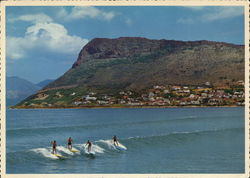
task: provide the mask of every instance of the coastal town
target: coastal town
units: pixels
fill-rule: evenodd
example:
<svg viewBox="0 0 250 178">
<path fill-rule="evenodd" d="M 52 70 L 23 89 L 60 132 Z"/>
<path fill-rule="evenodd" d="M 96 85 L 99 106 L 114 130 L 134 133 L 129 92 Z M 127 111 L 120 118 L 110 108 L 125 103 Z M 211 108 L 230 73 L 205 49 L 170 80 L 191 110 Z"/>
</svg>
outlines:
<svg viewBox="0 0 250 178">
<path fill-rule="evenodd" d="M 232 82 L 228 85 L 213 86 L 210 82 L 206 82 L 202 85 L 195 86 L 193 85 L 154 85 L 147 89 L 135 91 L 133 90 L 118 90 L 115 92 L 108 92 L 91 89 L 87 91 L 71 89 L 63 89 L 45 90 L 41 91 L 35 95 L 29 100 L 25 100 L 12 108 L 78 108 L 113 107 L 191 107 L 222 106 L 245 106 L 244 80 L 240 80 L 238 81 Z"/>
<path fill-rule="evenodd" d="M 243 106 L 245 103 L 244 96 L 245 98 L 244 89 L 244 81 L 241 80 L 234 83 L 233 85 L 227 86 L 214 87 L 208 82 L 201 86 L 191 86 L 169 85 L 164 86 L 162 85 L 156 85 L 151 88 L 140 93 L 131 90 L 125 91 L 120 91 L 117 95 L 103 94 L 99 94 L 95 92 L 90 92 L 86 95 L 83 96 L 72 103 L 75 106 L 81 107 L 87 106 L 91 107 L 92 106 L 118 106 L 136 107 L 151 106 L 214 106 Z M 70 95 L 74 95 L 77 93 L 73 93 Z"/>
</svg>

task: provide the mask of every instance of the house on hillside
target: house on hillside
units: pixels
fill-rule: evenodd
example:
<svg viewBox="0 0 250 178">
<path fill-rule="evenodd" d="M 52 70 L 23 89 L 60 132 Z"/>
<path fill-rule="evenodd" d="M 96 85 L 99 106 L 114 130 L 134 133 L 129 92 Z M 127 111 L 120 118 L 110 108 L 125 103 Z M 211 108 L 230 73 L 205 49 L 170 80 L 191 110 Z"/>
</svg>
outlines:
<svg viewBox="0 0 250 178">
<path fill-rule="evenodd" d="M 49 95 L 44 93 L 40 93 L 36 96 L 35 100 L 42 100 L 46 99 Z"/>
<path fill-rule="evenodd" d="M 151 98 L 155 96 L 156 95 L 152 92 L 149 92 L 148 97 Z"/>
<path fill-rule="evenodd" d="M 76 101 L 72 103 L 75 105 L 79 105 L 83 103 L 80 101 Z"/>
<path fill-rule="evenodd" d="M 93 97 L 88 95 L 87 95 L 82 98 L 88 101 L 96 101 L 97 99 L 97 97 Z"/>
<path fill-rule="evenodd" d="M 244 86 L 244 81 L 242 80 L 240 80 L 236 82 L 238 86 L 239 85 Z"/>
<path fill-rule="evenodd" d="M 162 90 L 166 88 L 163 86 L 159 86 L 157 85 L 152 87 L 155 89 L 159 89 Z"/>
<path fill-rule="evenodd" d="M 63 96 L 60 92 L 56 92 L 55 97 L 58 98 L 62 98 Z"/>
<path fill-rule="evenodd" d="M 208 81 L 206 82 L 205 83 L 206 86 L 210 86 L 212 84 Z"/>
<path fill-rule="evenodd" d="M 180 90 L 182 88 L 179 86 L 172 86 L 172 90 Z"/>
<path fill-rule="evenodd" d="M 170 93 L 168 89 L 166 89 L 162 92 L 164 92 L 164 94 L 166 94 Z"/>
<path fill-rule="evenodd" d="M 91 92 L 90 91 L 89 96 L 93 96 L 97 94 L 95 92 Z"/>
<path fill-rule="evenodd" d="M 97 99 L 97 103 L 101 105 L 104 105 L 110 103 L 108 101 L 98 100 Z"/>
</svg>

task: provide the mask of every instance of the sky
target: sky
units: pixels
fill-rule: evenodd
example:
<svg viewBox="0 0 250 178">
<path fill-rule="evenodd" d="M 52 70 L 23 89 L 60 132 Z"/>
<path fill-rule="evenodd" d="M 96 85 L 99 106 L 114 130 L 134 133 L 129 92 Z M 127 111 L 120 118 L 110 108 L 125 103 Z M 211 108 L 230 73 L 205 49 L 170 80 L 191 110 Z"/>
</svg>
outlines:
<svg viewBox="0 0 250 178">
<path fill-rule="evenodd" d="M 142 37 L 153 39 L 160 39 L 190 41 L 201 40 L 217 41 L 238 44 L 244 44 L 244 7 L 240 6 L 237 7 L 229 6 L 144 6 L 69 6 L 12 6 L 6 7 L 6 71 L 6 76 L 17 76 L 35 83 L 48 79 L 55 79 L 59 77 L 69 70 L 74 62 L 75 62 L 80 51 L 86 44 L 94 38 Z"/>
</svg>

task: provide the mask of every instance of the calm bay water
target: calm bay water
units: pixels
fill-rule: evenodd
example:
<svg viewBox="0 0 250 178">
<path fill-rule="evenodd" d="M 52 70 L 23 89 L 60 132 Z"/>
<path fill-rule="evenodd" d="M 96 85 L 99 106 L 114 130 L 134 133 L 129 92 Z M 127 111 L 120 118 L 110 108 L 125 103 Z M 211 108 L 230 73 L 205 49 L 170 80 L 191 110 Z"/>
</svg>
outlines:
<svg viewBox="0 0 250 178">
<path fill-rule="evenodd" d="M 169 108 L 135 109 L 44 109 L 22 110 L 7 110 L 7 132 L 7 165 L 6 163 L 7 173 L 244 173 L 244 107 L 238 108 Z M 58 144 L 58 152 L 66 157 L 64 160 L 58 159 L 50 153 L 51 151 L 50 141 L 56 140 Z M 116 150 L 109 141 L 113 135 L 117 135 L 120 142 L 128 149 L 125 151 Z M 83 146 L 87 140 L 91 140 L 94 144 L 93 149 L 95 156 L 91 157 L 85 154 Z M 73 137 L 74 143 L 73 147 L 81 152 L 78 153 L 70 153 L 66 148 L 66 143 L 69 136 Z"/>
</svg>

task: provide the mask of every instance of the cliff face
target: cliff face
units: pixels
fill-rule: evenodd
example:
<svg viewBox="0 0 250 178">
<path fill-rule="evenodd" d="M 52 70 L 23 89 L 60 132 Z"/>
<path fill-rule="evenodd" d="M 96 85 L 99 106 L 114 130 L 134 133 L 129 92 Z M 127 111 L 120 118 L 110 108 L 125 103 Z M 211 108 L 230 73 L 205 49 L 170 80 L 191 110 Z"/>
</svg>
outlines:
<svg viewBox="0 0 250 178">
<path fill-rule="evenodd" d="M 123 38 L 114 39 L 110 39 L 98 38 L 94 39 L 90 42 L 82 49 L 76 62 L 74 63 L 73 68 L 79 65 L 84 62 L 94 59 L 120 58 L 124 58 L 124 57 L 128 58 L 132 57 L 136 55 L 147 55 L 153 52 L 154 51 L 158 50 L 166 45 L 166 40 L 149 40 L 145 38 L 127 38 L 123 37 Z M 181 45 L 181 42 L 179 42 L 179 45 Z M 174 43 L 170 45 L 174 46 Z"/>
<path fill-rule="evenodd" d="M 167 40 L 151 40 L 144 38 L 123 37 L 115 39 L 96 38 L 89 42 L 80 52 L 77 61 L 73 64 L 72 68 L 54 82 L 49 84 L 45 89 L 59 87 L 75 86 L 93 88 L 134 89 L 138 90 L 150 87 L 155 84 L 175 84 L 196 85 L 203 84 L 208 81 L 215 85 L 223 84 L 237 80 L 244 80 L 244 46 L 219 42 L 203 41 L 196 41 L 190 42 Z"/>
<path fill-rule="evenodd" d="M 142 56 L 151 54 L 162 49 L 163 50 L 167 48 L 174 50 L 180 49 L 186 46 L 192 47 L 202 45 L 208 45 L 213 46 L 219 48 L 225 46 L 235 48 L 240 48 L 243 46 L 224 43 L 205 41 L 200 41 L 188 42 L 169 40 L 150 40 L 145 38 L 135 37 L 122 37 L 120 38 L 114 39 L 96 38 L 89 42 L 81 51 L 76 62 L 73 64 L 73 68 L 74 68 L 85 62 L 89 60 L 97 59 L 118 58 L 131 58 L 135 56 L 141 55 Z"/>
</svg>

